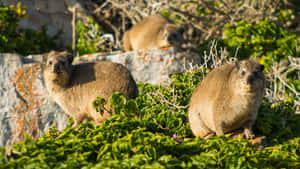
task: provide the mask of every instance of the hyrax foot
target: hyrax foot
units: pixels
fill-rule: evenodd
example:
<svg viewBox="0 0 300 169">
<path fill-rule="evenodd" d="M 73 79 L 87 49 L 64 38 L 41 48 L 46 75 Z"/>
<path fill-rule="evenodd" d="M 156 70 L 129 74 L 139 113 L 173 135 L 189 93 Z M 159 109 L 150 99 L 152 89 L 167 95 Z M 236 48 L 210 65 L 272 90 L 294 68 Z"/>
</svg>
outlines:
<svg viewBox="0 0 300 169">
<path fill-rule="evenodd" d="M 246 139 L 251 139 L 255 138 L 255 135 L 253 134 L 251 129 L 249 128 L 245 128 L 244 131 Z"/>
<path fill-rule="evenodd" d="M 208 134 L 202 138 L 207 139 L 211 137 L 215 136 L 215 133 L 210 133 Z"/>
<path fill-rule="evenodd" d="M 216 135 L 220 136 L 224 135 L 224 130 L 223 129 L 224 123 L 223 122 L 220 124 L 215 126 L 216 130 Z"/>
<path fill-rule="evenodd" d="M 245 138 L 247 139 L 251 139 L 255 138 L 255 136 L 252 131 L 252 126 L 253 122 L 251 121 L 247 121 L 249 122 L 246 122 L 244 129 Z"/>
<path fill-rule="evenodd" d="M 73 129 L 76 129 L 79 125 L 79 123 L 75 122 L 74 123 L 72 126 Z"/>
<path fill-rule="evenodd" d="M 74 127 L 74 129 L 78 127 L 82 122 L 87 122 L 85 121 L 89 120 L 85 114 L 83 113 L 79 114 L 77 114 L 73 115 L 74 123 L 72 126 L 73 129 Z"/>
<path fill-rule="evenodd" d="M 74 124 L 72 126 L 73 129 L 77 129 L 79 125 L 80 125 L 82 121 L 79 121 L 74 119 Z"/>
</svg>

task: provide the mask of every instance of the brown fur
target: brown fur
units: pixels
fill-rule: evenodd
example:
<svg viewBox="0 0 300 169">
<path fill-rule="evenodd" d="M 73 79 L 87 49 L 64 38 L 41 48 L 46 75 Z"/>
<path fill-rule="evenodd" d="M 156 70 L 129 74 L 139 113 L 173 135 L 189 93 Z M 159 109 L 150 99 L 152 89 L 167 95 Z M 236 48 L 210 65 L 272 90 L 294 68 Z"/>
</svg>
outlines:
<svg viewBox="0 0 300 169">
<path fill-rule="evenodd" d="M 129 30 L 125 32 L 123 36 L 124 50 L 127 51 L 135 50 L 144 49 L 155 47 L 160 48 L 173 46 L 179 48 L 183 40 L 182 36 L 183 30 L 182 28 L 176 25 L 169 19 L 159 14 L 156 14 L 144 19 L 135 25 Z"/>
<path fill-rule="evenodd" d="M 257 112 L 263 97 L 265 85 L 265 79 L 263 73 L 264 66 L 252 60 L 245 60 L 234 64 L 227 64 L 215 69 L 207 75 L 207 76 L 195 90 L 192 95 L 190 102 L 188 114 L 191 128 L 194 135 L 203 138 L 215 135 L 222 135 L 240 128 L 244 128 L 245 138 L 254 138 L 251 129 L 256 118 Z"/>
<path fill-rule="evenodd" d="M 97 97 L 100 96 L 107 100 L 114 92 L 119 92 L 124 94 L 128 98 L 135 98 L 138 94 L 138 89 L 129 71 L 125 67 L 120 64 L 105 61 L 99 62 L 85 63 L 76 65 L 72 65 L 73 56 L 66 52 L 56 52 L 52 51 L 48 55 L 46 64 L 44 70 L 44 79 L 46 87 L 50 95 L 62 108 L 66 113 L 74 118 L 74 123 L 73 127 L 77 127 L 82 121 L 89 119 L 93 119 L 96 123 L 100 123 L 110 117 L 110 113 L 106 112 L 102 115 L 94 110 L 92 103 Z"/>
</svg>

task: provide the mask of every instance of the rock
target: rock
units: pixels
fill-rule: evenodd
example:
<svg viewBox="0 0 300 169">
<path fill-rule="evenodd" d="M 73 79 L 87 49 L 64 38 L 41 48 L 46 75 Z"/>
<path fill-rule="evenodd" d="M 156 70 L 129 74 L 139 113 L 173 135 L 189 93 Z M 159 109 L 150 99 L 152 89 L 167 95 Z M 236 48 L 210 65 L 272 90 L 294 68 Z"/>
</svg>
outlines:
<svg viewBox="0 0 300 169">
<path fill-rule="evenodd" d="M 60 131 L 66 126 L 68 118 L 56 104 L 50 99 L 44 86 L 41 69 L 41 65 L 38 63 L 30 62 L 30 59 L 23 59 L 23 57 L 16 54 L 0 54 L 0 88 L 1 86 L 0 95 L 0 146 L 5 146 L 8 140 L 12 142 L 22 141 L 24 137 L 25 133 L 33 136 L 33 138 L 37 138 L 47 131 L 50 126 L 54 123 Z"/>
<path fill-rule="evenodd" d="M 96 61 L 101 61 L 105 60 L 120 63 L 124 65 L 129 69 L 136 81 L 136 82 L 140 82 L 154 84 L 163 84 L 168 81 L 169 77 L 173 74 L 181 73 L 188 69 L 194 65 L 200 65 L 201 60 L 200 56 L 194 53 L 180 52 L 173 48 L 167 48 L 161 49 L 153 48 L 149 50 L 130 51 L 132 52 L 122 53 L 121 52 L 106 54 L 101 53 L 95 54 L 90 54 L 81 56 L 74 59 L 74 64 L 85 62 Z"/>
</svg>

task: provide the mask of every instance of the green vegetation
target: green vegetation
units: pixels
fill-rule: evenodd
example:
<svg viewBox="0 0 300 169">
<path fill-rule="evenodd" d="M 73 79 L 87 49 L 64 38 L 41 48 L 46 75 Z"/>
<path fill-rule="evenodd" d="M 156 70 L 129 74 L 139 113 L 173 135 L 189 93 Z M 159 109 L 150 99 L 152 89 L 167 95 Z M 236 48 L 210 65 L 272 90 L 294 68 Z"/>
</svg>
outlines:
<svg viewBox="0 0 300 169">
<path fill-rule="evenodd" d="M 272 105 L 265 100 L 262 105 L 254 128 L 257 135 L 265 135 L 270 145 L 264 148 L 258 148 L 245 139 L 236 140 L 226 137 L 213 137 L 207 140 L 193 138 L 187 120 L 187 110 L 186 106 L 193 90 L 207 71 L 203 69 L 181 75 L 174 75 L 169 87 L 165 87 L 146 84 L 139 84 L 140 96 L 134 100 L 126 100 L 123 95 L 116 93 L 108 100 L 115 113 L 112 117 L 99 126 L 94 126 L 92 122 L 82 123 L 77 130 L 71 128 L 73 120 L 62 133 L 55 128 L 51 128 L 46 134 L 37 140 L 32 140 L 29 136 L 24 143 L 16 143 L 13 148 L 13 153 L 8 162 L 4 161 L 4 148 L 0 154 L 0 168 L 126 168 L 297 168 L 300 164 L 300 132 L 299 128 L 300 116 L 293 114 L 294 110 L 293 101 L 289 100 Z M 99 97 L 94 105 L 97 109 L 105 102 Z"/>
<path fill-rule="evenodd" d="M 260 58 L 260 62 L 267 67 L 269 67 L 273 61 L 278 61 L 282 59 L 287 59 L 287 56 L 300 57 L 300 37 L 298 34 L 284 30 L 268 20 L 269 19 L 265 19 L 257 24 L 253 25 L 244 21 L 240 21 L 236 26 L 234 26 L 227 24 L 225 28 L 225 37 L 224 41 L 228 49 L 234 54 L 238 48 L 238 58 L 241 59 L 249 58 L 250 56 L 254 58 Z"/>
<path fill-rule="evenodd" d="M 99 44 L 101 41 L 101 35 L 100 35 L 102 28 L 92 19 L 94 18 L 89 17 L 86 22 L 82 22 L 82 21 L 77 22 L 76 29 L 78 36 L 78 38 L 76 44 L 76 49 L 80 56 L 81 55 L 93 53 L 102 52 L 104 51 L 101 49 L 101 45 L 103 44 Z"/>
<path fill-rule="evenodd" d="M 268 103 L 266 99 L 263 102 L 258 114 L 257 119 L 254 126 L 254 133 L 261 135 L 267 136 L 268 144 L 274 144 L 281 143 L 287 140 L 292 139 L 296 137 L 300 137 L 300 128 L 298 127 L 300 123 L 300 114 L 295 114 L 296 107 L 292 98 L 286 100 L 275 104 Z"/>
<path fill-rule="evenodd" d="M 20 20 L 26 17 L 26 11 L 24 7 L 19 2 L 17 6 L 8 6 L 4 4 L 0 5 L 0 53 L 11 52 L 15 52 L 21 54 L 25 56 L 29 54 L 38 54 L 47 52 L 53 49 L 57 49 L 56 45 L 55 45 L 54 41 L 58 38 L 59 34 L 53 37 L 48 37 L 46 33 L 48 28 L 44 25 L 41 30 L 35 31 L 28 29 L 18 29 L 17 31 L 17 26 Z"/>
</svg>

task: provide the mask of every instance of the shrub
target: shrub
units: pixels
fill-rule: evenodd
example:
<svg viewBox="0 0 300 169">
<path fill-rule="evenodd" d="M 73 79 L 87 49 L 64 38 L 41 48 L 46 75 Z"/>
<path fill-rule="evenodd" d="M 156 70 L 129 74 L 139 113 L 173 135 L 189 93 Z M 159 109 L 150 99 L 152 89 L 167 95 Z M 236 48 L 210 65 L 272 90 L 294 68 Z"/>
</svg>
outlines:
<svg viewBox="0 0 300 169">
<path fill-rule="evenodd" d="M 44 53 L 49 51 L 52 49 L 57 49 L 54 41 L 59 37 L 59 33 L 53 37 L 49 37 L 47 34 L 47 27 L 43 26 L 41 30 L 37 31 L 32 30 L 28 29 L 17 29 L 18 24 L 21 19 L 26 18 L 26 11 L 24 7 L 19 3 L 15 6 L 8 6 L 4 4 L 0 4 L 0 53 L 9 52 L 15 52 L 23 55 L 34 54 Z"/>
<path fill-rule="evenodd" d="M 102 28 L 92 19 L 94 18 L 89 17 L 86 22 L 78 21 L 76 27 L 76 31 L 78 35 L 78 38 L 76 44 L 76 49 L 79 54 L 80 55 L 94 53 L 99 52 L 103 52 L 102 48 L 101 47 L 101 35 L 100 35 Z"/>
<path fill-rule="evenodd" d="M 300 128 L 296 126 L 298 126 L 300 122 L 300 114 L 295 114 L 296 106 L 292 98 L 290 98 L 284 101 L 272 104 L 266 101 L 267 99 L 264 100 L 258 114 L 257 119 L 254 126 L 254 133 L 261 135 L 267 136 L 269 144 L 281 143 L 290 139 L 300 136 Z"/>
<path fill-rule="evenodd" d="M 17 43 L 21 38 L 16 32 L 17 27 L 17 23 L 21 20 L 20 19 L 25 17 L 26 13 L 25 9 L 22 7 L 20 3 L 15 7 L 13 6 L 9 6 L 9 7 L 4 4 L 0 5 L 0 51 L 3 52 L 7 52 L 14 51 L 16 48 Z"/>
<path fill-rule="evenodd" d="M 266 66 L 266 67 L 270 67 L 272 61 L 278 61 L 282 59 L 286 59 L 290 56 L 295 57 L 300 57 L 300 36 L 295 33 L 289 32 L 277 26 L 273 23 L 266 19 L 257 24 L 253 25 L 244 21 L 240 21 L 237 26 L 233 26 L 228 24 L 225 27 L 224 37 L 225 44 L 233 56 L 237 49 L 238 51 L 238 58 L 242 59 L 250 57 L 256 58 L 260 58 L 260 62 Z"/>
</svg>

